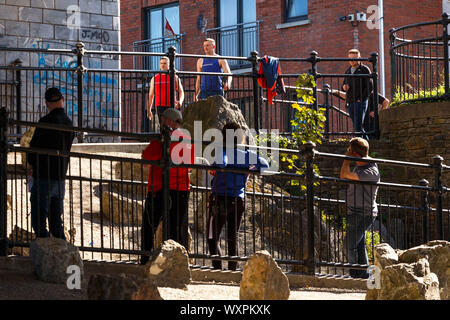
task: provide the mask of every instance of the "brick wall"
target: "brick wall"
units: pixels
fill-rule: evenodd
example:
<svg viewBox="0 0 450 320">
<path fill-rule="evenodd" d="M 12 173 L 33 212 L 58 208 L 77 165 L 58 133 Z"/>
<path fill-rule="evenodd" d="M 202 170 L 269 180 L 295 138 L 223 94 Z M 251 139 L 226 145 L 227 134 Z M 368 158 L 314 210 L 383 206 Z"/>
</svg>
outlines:
<svg viewBox="0 0 450 320">
<path fill-rule="evenodd" d="M 370 5 L 377 5 L 378 1 L 373 0 L 345 1 L 329 1 L 309 0 L 308 5 L 308 18 L 310 22 L 304 25 L 286 27 L 283 23 L 283 1 L 267 0 L 257 0 L 257 20 L 262 19 L 260 39 L 260 53 L 280 57 L 308 57 L 311 50 L 315 50 L 323 57 L 345 57 L 348 49 L 354 47 L 355 28 L 347 21 L 339 21 L 339 17 L 358 11 L 365 12 Z M 442 12 L 442 2 L 437 0 L 417 0 L 405 2 L 400 0 L 393 0 L 384 2 L 385 28 L 385 66 L 387 95 L 390 96 L 390 83 L 389 32 L 391 28 L 424 21 L 439 20 Z M 180 31 L 185 34 L 183 41 L 183 53 L 203 54 L 201 42 L 204 36 L 197 28 L 197 20 L 200 13 L 208 20 L 207 28 L 217 27 L 215 1 L 194 1 L 180 0 Z M 144 35 L 143 11 L 145 7 L 154 6 L 174 2 L 161 0 L 148 1 L 121 0 L 122 46 L 131 46 L 133 41 L 142 40 Z M 366 23 L 361 22 L 357 28 L 358 32 L 358 41 L 357 46 L 365 57 L 369 57 L 370 53 L 378 50 L 378 31 L 368 29 Z M 322 64 L 319 71 L 324 72 L 341 72 L 348 66 L 344 63 Z M 291 64 L 284 63 L 281 68 L 290 72 L 304 72 L 308 69 L 306 65 L 301 63 Z M 184 59 L 183 64 L 184 70 L 195 70 L 195 59 Z"/>
</svg>

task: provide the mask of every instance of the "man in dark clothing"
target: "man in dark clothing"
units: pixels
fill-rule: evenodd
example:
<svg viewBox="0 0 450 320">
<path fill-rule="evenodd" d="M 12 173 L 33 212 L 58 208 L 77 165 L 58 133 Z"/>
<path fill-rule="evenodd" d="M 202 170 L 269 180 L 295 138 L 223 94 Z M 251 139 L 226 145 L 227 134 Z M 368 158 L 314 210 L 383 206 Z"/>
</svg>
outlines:
<svg viewBox="0 0 450 320">
<path fill-rule="evenodd" d="M 65 239 L 61 216 L 63 212 L 63 203 L 65 192 L 65 182 L 66 174 L 69 162 L 69 158 L 60 156 L 29 152 L 27 156 L 27 161 L 31 166 L 32 183 L 30 200 L 31 202 L 31 220 L 33 229 L 37 237 L 49 237 L 49 233 L 47 229 L 46 222 L 48 217 L 50 231 L 53 236 L 58 238 Z M 34 135 L 30 143 L 30 148 L 37 148 L 53 150 L 61 152 L 69 152 L 71 148 L 74 137 L 74 132 L 51 129 L 36 128 Z M 46 123 L 58 125 L 72 126 L 72 122 L 67 116 L 64 110 L 64 98 L 58 88 L 48 88 L 45 94 L 45 100 L 49 113 L 40 119 L 38 123 Z"/>
<path fill-rule="evenodd" d="M 346 92 L 347 111 L 353 122 L 354 131 L 362 133 L 363 138 L 368 139 L 363 126 L 364 117 L 368 107 L 368 98 L 373 89 L 373 82 L 371 78 L 367 77 L 346 77 L 342 86 L 342 90 Z M 346 70 L 345 74 L 353 75 L 362 74 L 370 75 L 371 73 L 370 69 L 359 61 L 349 61 L 350 67 Z M 356 49 L 351 49 L 348 54 L 348 58 L 360 58 L 360 52 Z"/>
<path fill-rule="evenodd" d="M 380 94 L 377 95 L 378 100 L 377 102 L 374 96 L 374 93 L 372 93 L 369 98 L 368 103 L 368 109 L 365 116 L 363 125 L 366 132 L 369 132 L 374 130 L 374 124 L 375 112 L 374 114 L 375 107 L 378 107 L 378 111 L 384 110 L 388 108 L 390 103 L 390 102 L 387 98 Z"/>
</svg>

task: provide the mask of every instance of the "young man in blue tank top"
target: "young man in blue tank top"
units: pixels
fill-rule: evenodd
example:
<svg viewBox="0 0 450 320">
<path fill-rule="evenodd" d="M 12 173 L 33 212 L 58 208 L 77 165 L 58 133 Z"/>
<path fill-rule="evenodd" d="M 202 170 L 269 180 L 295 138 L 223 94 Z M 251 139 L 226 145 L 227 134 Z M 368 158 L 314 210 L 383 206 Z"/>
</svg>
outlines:
<svg viewBox="0 0 450 320">
<path fill-rule="evenodd" d="M 210 96 L 216 95 L 220 95 L 224 96 L 224 92 L 230 89 L 232 80 L 232 76 L 227 76 L 225 82 L 222 87 L 221 76 L 202 76 L 198 75 L 197 77 L 196 84 L 195 101 L 201 99 L 205 99 Z M 197 72 L 231 73 L 228 63 L 223 59 L 214 59 L 200 58 L 197 62 Z M 209 56 L 216 56 L 215 49 L 215 40 L 208 37 L 204 42 L 203 46 L 205 54 Z"/>
</svg>

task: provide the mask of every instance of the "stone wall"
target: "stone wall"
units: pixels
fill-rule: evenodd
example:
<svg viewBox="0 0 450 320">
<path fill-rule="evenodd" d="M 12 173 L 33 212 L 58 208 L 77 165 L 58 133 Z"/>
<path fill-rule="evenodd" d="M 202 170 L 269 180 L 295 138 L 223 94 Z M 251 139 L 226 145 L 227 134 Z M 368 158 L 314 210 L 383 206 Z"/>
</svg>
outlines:
<svg viewBox="0 0 450 320">
<path fill-rule="evenodd" d="M 0 0 L 0 47 L 23 48 L 74 49 L 76 43 L 80 41 L 85 44 L 85 49 L 96 50 L 120 50 L 120 33 L 119 0 Z M 83 118 L 83 126 L 100 127 L 119 130 L 120 100 L 120 75 L 111 73 L 103 74 L 90 72 L 85 74 L 83 78 Z M 76 74 L 70 71 L 64 72 L 46 72 L 28 71 L 22 73 L 22 90 L 21 103 L 23 112 L 22 120 L 35 121 L 44 113 L 43 98 L 45 88 L 51 84 L 60 88 L 66 97 L 66 111 L 76 124 L 78 111 L 76 80 Z M 1 51 L 0 56 L 0 66 L 8 65 L 21 58 L 23 66 L 42 67 L 76 67 L 77 59 L 73 54 L 67 55 L 10 51 Z M 120 69 L 120 56 L 102 55 L 91 55 L 84 58 L 83 64 L 89 68 Z M 2 93 L 1 105 L 9 107 L 14 113 L 15 100 L 13 88 L 4 86 Z M 2 70 L 0 74 L 0 80 L 14 80 L 14 73 Z"/>
</svg>

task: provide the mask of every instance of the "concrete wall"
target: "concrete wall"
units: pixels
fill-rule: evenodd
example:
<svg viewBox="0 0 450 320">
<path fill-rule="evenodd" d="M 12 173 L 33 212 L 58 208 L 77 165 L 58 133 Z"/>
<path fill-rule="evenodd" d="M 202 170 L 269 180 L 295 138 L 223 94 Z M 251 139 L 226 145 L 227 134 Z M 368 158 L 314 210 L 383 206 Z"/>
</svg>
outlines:
<svg viewBox="0 0 450 320">
<path fill-rule="evenodd" d="M 84 43 L 86 49 L 97 50 L 120 50 L 120 35 L 119 0 L 0 0 L 0 46 L 26 48 L 73 49 L 78 40 Z M 115 128 L 119 129 L 120 103 L 120 79 L 118 74 L 99 74 L 87 73 L 83 80 L 84 89 L 83 94 L 83 112 L 89 116 L 83 117 L 84 126 Z M 46 87 L 53 85 L 61 88 L 66 97 L 67 110 L 73 121 L 77 123 L 76 76 L 73 72 L 29 72 L 21 72 L 24 83 L 22 90 L 22 107 L 24 111 L 22 120 L 36 121 L 45 112 L 42 98 Z M 15 59 L 20 58 L 24 66 L 43 67 L 76 67 L 76 56 L 70 55 L 18 52 L 0 52 L 0 65 L 10 65 Z M 119 56 L 103 55 L 84 57 L 83 64 L 89 68 L 101 68 L 116 69 L 120 68 L 120 60 Z M 11 72 L 0 71 L 0 76 L 4 81 L 7 77 L 10 81 L 13 77 Z M 13 111 L 14 107 L 9 103 L 8 107 Z M 7 99 L 3 98 L 3 105 Z"/>
</svg>

